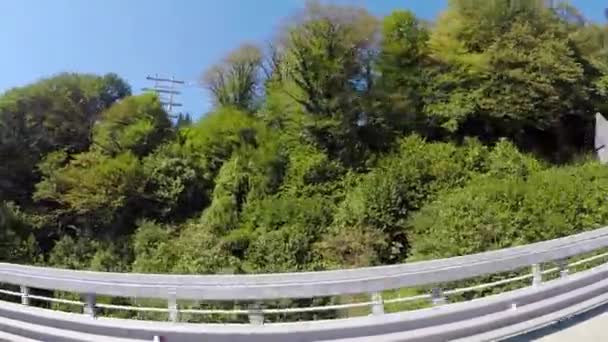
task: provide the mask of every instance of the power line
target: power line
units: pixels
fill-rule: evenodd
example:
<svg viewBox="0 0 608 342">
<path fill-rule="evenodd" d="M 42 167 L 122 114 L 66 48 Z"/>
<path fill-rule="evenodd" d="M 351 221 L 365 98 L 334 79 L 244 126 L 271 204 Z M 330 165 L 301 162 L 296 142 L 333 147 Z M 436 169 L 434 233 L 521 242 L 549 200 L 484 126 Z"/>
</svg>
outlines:
<svg viewBox="0 0 608 342">
<path fill-rule="evenodd" d="M 181 107 L 183 104 L 175 101 L 176 97 L 181 94 L 181 91 L 177 90 L 177 85 L 184 85 L 187 83 L 185 81 L 177 80 L 172 76 L 171 78 L 163 78 L 158 76 L 158 73 L 153 76 L 147 76 L 146 79 L 150 81 L 154 81 L 154 84 L 152 88 L 142 88 L 143 91 L 151 91 L 157 94 L 159 98 L 162 105 L 165 106 L 168 113 L 171 117 L 175 117 L 172 112 L 174 107 Z"/>
</svg>

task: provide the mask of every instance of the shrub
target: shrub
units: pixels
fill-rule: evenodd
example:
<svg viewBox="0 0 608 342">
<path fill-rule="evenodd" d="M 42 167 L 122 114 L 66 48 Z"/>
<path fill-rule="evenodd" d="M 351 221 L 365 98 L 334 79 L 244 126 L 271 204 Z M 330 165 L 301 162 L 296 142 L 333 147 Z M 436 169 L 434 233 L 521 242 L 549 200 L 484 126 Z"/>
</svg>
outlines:
<svg viewBox="0 0 608 342">
<path fill-rule="evenodd" d="M 376 246 L 385 246 L 377 251 L 379 263 L 391 263 L 403 261 L 406 257 L 409 244 L 407 231 L 405 223 L 407 218 L 443 190 L 463 186 L 474 175 L 485 170 L 486 148 L 471 140 L 461 147 L 446 143 L 427 143 L 415 135 L 402 140 L 397 151 L 379 161 L 378 166 L 362 178 L 361 182 L 349 192 L 336 213 L 334 225 L 337 232 L 356 228 L 363 232 L 371 233 L 376 230 L 385 240 Z"/>
<path fill-rule="evenodd" d="M 17 206 L 11 203 L 0 202 L 0 262 L 30 263 L 35 261 L 35 257 L 38 247 L 26 217 Z"/>
<path fill-rule="evenodd" d="M 462 255 L 535 242 L 561 237 L 595 228 L 608 222 L 608 206 L 605 201 L 608 190 L 608 168 L 595 162 L 588 162 L 580 165 L 553 168 L 533 173 L 527 179 L 517 178 L 500 179 L 488 178 L 472 183 L 465 187 L 446 194 L 424 208 L 411 219 L 407 227 L 412 231 L 413 259 L 429 259 Z"/>
</svg>

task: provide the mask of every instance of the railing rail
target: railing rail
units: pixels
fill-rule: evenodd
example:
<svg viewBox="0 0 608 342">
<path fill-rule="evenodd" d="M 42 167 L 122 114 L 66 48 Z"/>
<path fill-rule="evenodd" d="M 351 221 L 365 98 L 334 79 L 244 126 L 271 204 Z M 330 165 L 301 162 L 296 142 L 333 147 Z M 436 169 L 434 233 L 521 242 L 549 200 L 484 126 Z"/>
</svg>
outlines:
<svg viewBox="0 0 608 342">
<path fill-rule="evenodd" d="M 0 263 L 0 282 L 44 289 L 112 296 L 146 298 L 167 298 L 169 291 L 174 291 L 177 299 L 234 300 L 262 300 L 288 298 L 304 298 L 377 292 L 387 290 L 462 280 L 478 276 L 513 270 L 536 264 L 550 262 L 593 251 L 608 246 L 608 226 L 599 229 L 557 239 L 516 247 L 451 258 L 395 265 L 331 271 L 246 275 L 169 275 L 80 271 Z"/>
<path fill-rule="evenodd" d="M 359 302 L 340 304 L 305 307 L 260 309 L 261 313 L 267 314 L 300 313 L 350 309 L 364 307 L 371 307 L 378 304 L 376 301 L 366 301 L 364 302 Z M 463 288 L 456 288 L 442 292 L 446 296 L 485 289 L 533 278 L 535 277 L 534 268 L 532 272 L 517 276 L 487 283 L 483 283 Z M 205 315 L 214 315 L 218 314 L 229 315 L 246 315 L 250 313 L 250 310 L 238 309 L 233 309 L 229 310 L 225 309 L 179 309 L 179 313 L 189 313 Z M 99 308 L 128 311 L 151 312 L 158 312 L 167 313 L 171 310 L 167 308 L 151 307 L 145 307 L 128 305 L 98 304 L 95 305 Z M 27 294 L 28 298 L 44 301 L 85 307 L 86 302 L 42 296 Z M 416 301 L 420 300 L 431 299 L 432 295 L 430 293 L 403 297 L 399 297 L 385 300 L 381 300 L 383 304 L 390 304 Z M 568 264 L 568 268 L 574 267 L 598 260 L 608 258 L 608 253 L 602 253 Z M 0 294 L 16 297 L 24 297 L 23 292 L 19 292 L 0 289 Z M 561 271 L 559 267 L 539 271 L 541 276 Z M 532 285 L 538 285 L 533 282 Z"/>
<path fill-rule="evenodd" d="M 589 272 L 570 277 L 570 268 L 608 259 L 608 253 L 597 254 L 597 250 L 608 247 L 608 227 L 566 237 L 522 246 L 451 258 L 387 266 L 317 272 L 241 275 L 190 275 L 128 274 L 69 270 L 0 263 L 0 283 L 18 286 L 18 290 L 0 289 L 0 294 L 20 298 L 24 307 L 29 307 L 31 299 L 81 307 L 84 314 L 95 317 L 99 309 L 140 312 L 166 313 L 171 321 L 178 321 L 180 314 L 219 315 L 247 315 L 251 324 L 264 324 L 264 315 L 301 313 L 351 309 L 364 307 L 371 308 L 372 317 L 385 316 L 389 323 L 377 326 L 378 333 L 397 329 L 391 322 L 395 320 L 412 327 L 423 327 L 426 323 L 408 318 L 385 313 L 385 305 L 430 299 L 432 305 L 443 305 L 449 296 L 524 281 L 530 281 L 529 290 L 497 295 L 495 299 L 485 298 L 483 302 L 470 302 L 462 308 L 462 314 L 454 315 L 454 321 L 475 317 L 482 311 L 508 321 L 500 308 L 508 302 L 514 310 L 523 302 L 528 311 L 541 306 L 546 313 L 552 305 L 568 312 L 566 304 L 574 297 L 592 301 L 597 305 L 603 301 L 593 299 L 592 294 L 608 287 L 608 264 Z M 303 307 L 263 307 L 261 300 L 268 300 L 323 297 L 368 293 L 368 298 L 358 302 L 342 303 Z M 349 320 L 336 320 L 336 325 L 318 324 L 304 326 L 307 336 L 330 336 L 329 330 L 348 335 L 361 328 Z M 97 296 L 162 299 L 168 304 L 164 307 L 151 307 L 96 303 Z M 206 301 L 248 301 L 253 304 L 243 308 L 219 309 L 180 308 L 177 300 Z M 510 271 L 519 271 L 509 278 L 458 288 L 443 289 L 441 284 Z M 419 286 L 432 288 L 431 292 L 411 296 L 383 299 L 383 291 Z M 31 288 L 78 293 L 82 295 L 82 301 L 50 297 L 30 293 Z M 429 321 L 446 322 L 442 315 L 451 310 L 421 313 Z M 542 286 L 545 275 L 558 273 L 561 281 L 547 287 Z M 595 251 L 587 258 L 568 263 L 568 258 Z M 556 267 L 541 269 L 543 263 L 553 263 Z M 148 336 L 149 328 L 142 328 L 141 335 Z M 454 336 L 461 334 L 446 328 Z M 233 326 L 225 336 L 232 336 Z M 172 337 L 182 334 L 173 330 Z M 543 301 L 544 296 L 556 298 Z M 529 266 L 530 272 L 520 272 Z M 38 317 L 33 313 L 29 313 L 27 317 Z M 234 334 L 242 334 L 241 330 L 234 330 Z M 605 279 L 595 285 L 591 284 L 600 279 Z M 373 324 L 371 318 L 364 324 Z M 14 308 L 11 315 L 17 314 Z M 89 324 L 81 322 L 76 325 Z"/>
</svg>

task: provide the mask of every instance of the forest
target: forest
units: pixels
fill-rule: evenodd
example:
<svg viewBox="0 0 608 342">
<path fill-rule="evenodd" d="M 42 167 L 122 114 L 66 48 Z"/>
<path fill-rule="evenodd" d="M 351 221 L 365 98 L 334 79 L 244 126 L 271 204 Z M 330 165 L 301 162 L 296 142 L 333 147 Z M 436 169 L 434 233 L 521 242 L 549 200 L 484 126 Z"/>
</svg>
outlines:
<svg viewBox="0 0 608 342">
<path fill-rule="evenodd" d="M 116 74 L 102 75 L 67 73 L 48 76 L 34 83 L 5 91 L 0 97 L 0 261 L 99 271 L 203 274 L 308 271 L 391 264 L 467 254 L 555 238 L 608 224 L 608 169 L 593 158 L 594 113 L 608 114 L 608 24 L 587 21 L 576 8 L 558 1 L 528 0 L 450 0 L 447 8 L 433 22 L 423 20 L 407 9 L 398 9 L 381 18 L 361 8 L 310 1 L 286 20 L 270 42 L 244 43 L 203 73 L 199 80 L 213 98 L 213 108 L 195 121 L 186 115 L 171 118 L 153 93 L 133 94 L 130 86 Z"/>
</svg>

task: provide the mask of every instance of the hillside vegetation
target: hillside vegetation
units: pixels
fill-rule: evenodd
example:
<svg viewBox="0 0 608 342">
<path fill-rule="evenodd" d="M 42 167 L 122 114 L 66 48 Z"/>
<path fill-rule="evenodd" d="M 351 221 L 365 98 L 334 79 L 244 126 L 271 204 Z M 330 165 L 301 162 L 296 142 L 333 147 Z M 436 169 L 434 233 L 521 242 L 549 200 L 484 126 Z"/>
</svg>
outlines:
<svg viewBox="0 0 608 342">
<path fill-rule="evenodd" d="M 116 75 L 59 74 L 0 95 L 0 261 L 91 270 L 206 274 L 301 271 L 386 264 L 467 254 L 564 236 L 608 224 L 608 169 L 592 159 L 594 114 L 608 109 L 608 26 L 587 22 L 575 8 L 559 3 L 550 8 L 541 0 L 450 0 L 448 7 L 432 24 L 403 9 L 379 19 L 361 8 L 309 3 L 282 26 L 272 44 L 244 44 L 202 74 L 201 81 L 215 100 L 213 109 L 194 123 L 185 115 L 173 121 L 153 94 L 132 95 L 129 84 Z"/>
</svg>

